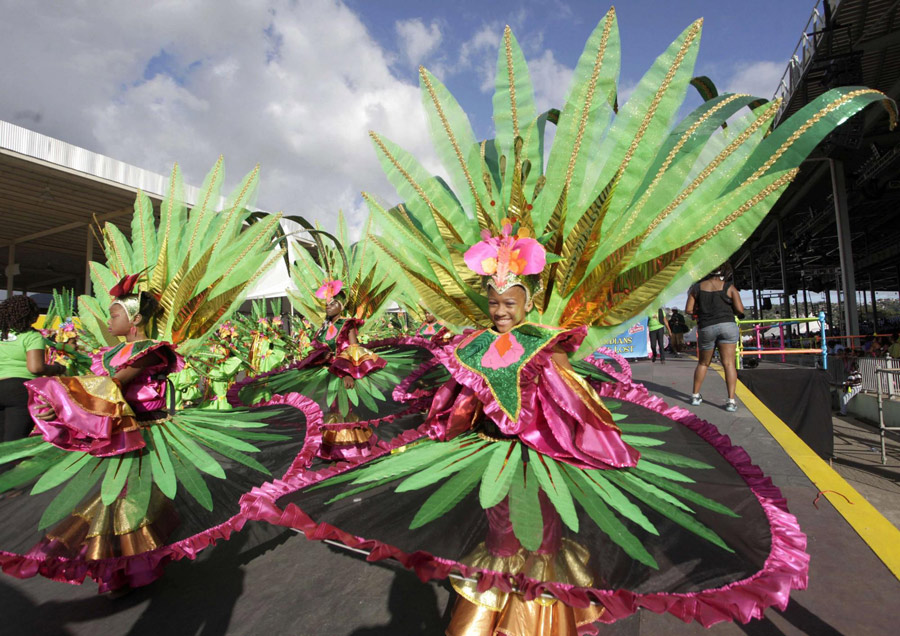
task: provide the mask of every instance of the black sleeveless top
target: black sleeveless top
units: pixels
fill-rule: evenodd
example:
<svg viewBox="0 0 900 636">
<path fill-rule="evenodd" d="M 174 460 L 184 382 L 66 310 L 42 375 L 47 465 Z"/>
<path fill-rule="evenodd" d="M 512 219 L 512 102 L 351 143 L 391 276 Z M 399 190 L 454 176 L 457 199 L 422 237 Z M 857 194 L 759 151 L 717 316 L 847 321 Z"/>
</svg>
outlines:
<svg viewBox="0 0 900 636">
<path fill-rule="evenodd" d="M 731 283 L 726 283 L 721 291 L 702 291 L 698 282 L 691 288 L 690 293 L 695 299 L 695 308 L 698 318 L 698 327 L 703 328 L 718 324 L 734 322 L 735 316 L 732 301 L 728 295 Z"/>
</svg>

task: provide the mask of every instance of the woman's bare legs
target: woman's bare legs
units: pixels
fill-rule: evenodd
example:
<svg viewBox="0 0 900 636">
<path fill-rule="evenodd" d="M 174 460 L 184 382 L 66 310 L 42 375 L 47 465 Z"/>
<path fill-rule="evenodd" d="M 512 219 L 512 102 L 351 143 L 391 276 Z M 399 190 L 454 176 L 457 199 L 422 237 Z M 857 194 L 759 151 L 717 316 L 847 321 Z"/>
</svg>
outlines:
<svg viewBox="0 0 900 636">
<path fill-rule="evenodd" d="M 701 386 L 706 376 L 712 357 L 714 350 L 703 350 L 699 351 L 698 363 L 695 369 L 693 379 L 693 392 L 695 395 L 700 393 Z"/>
<path fill-rule="evenodd" d="M 722 365 L 724 369 L 728 398 L 733 401 L 735 396 L 737 377 L 735 356 L 736 348 L 736 344 L 717 343 Z"/>
</svg>

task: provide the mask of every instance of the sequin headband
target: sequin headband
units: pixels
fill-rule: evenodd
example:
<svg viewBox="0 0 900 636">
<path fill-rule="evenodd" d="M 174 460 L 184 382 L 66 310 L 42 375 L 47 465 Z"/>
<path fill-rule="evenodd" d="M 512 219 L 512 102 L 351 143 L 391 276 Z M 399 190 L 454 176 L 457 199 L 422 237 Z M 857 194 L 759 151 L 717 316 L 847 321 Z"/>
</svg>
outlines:
<svg viewBox="0 0 900 636">
<path fill-rule="evenodd" d="M 129 321 L 132 321 L 136 315 L 140 314 L 140 291 L 137 293 L 132 293 L 139 279 L 143 275 L 143 271 L 137 274 L 126 275 L 115 285 L 110 290 L 110 295 L 116 299 L 112 301 L 111 305 L 119 304 L 125 311 Z"/>
<path fill-rule="evenodd" d="M 464 255 L 465 263 L 471 270 L 484 277 L 484 287 L 492 287 L 500 295 L 516 285 L 522 286 L 526 292 L 526 304 L 540 289 L 540 281 L 535 275 L 540 273 L 546 265 L 546 250 L 537 240 L 528 236 L 524 228 L 520 228 L 513 234 L 513 223 L 505 222 L 498 237 L 492 236 L 489 230 L 483 230 L 481 234 L 483 240 L 470 247 Z"/>
</svg>

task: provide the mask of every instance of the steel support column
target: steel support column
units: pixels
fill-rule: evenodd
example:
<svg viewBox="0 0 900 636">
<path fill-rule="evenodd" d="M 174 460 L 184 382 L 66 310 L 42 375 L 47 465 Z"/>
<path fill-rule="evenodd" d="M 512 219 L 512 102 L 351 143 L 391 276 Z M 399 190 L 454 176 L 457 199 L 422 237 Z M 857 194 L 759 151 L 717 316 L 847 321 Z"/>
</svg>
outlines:
<svg viewBox="0 0 900 636">
<path fill-rule="evenodd" d="M 858 314 L 856 300 L 855 276 L 846 189 L 846 183 L 842 161 L 830 159 L 829 162 L 831 173 L 841 273 L 841 284 L 844 300 L 843 311 L 845 335 L 859 335 Z M 852 348 L 852 341 L 848 340 L 846 345 Z"/>
</svg>

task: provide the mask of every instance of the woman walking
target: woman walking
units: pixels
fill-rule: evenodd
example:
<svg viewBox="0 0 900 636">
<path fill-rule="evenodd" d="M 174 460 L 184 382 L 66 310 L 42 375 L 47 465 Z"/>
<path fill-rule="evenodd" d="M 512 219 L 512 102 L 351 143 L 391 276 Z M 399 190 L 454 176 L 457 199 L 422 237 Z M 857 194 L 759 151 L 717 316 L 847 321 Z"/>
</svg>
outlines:
<svg viewBox="0 0 900 636">
<path fill-rule="evenodd" d="M 737 377 L 735 363 L 735 350 L 739 335 L 739 329 L 734 316 L 743 317 L 744 308 L 738 291 L 730 282 L 732 272 L 730 264 L 726 262 L 715 269 L 703 279 L 690 288 L 685 310 L 687 314 L 694 316 L 698 324 L 698 340 L 699 356 L 693 379 L 692 405 L 699 405 L 703 400 L 700 389 L 705 378 L 714 352 L 717 348 L 724 369 L 728 396 L 724 409 L 729 412 L 736 411 L 735 394 Z"/>
</svg>

